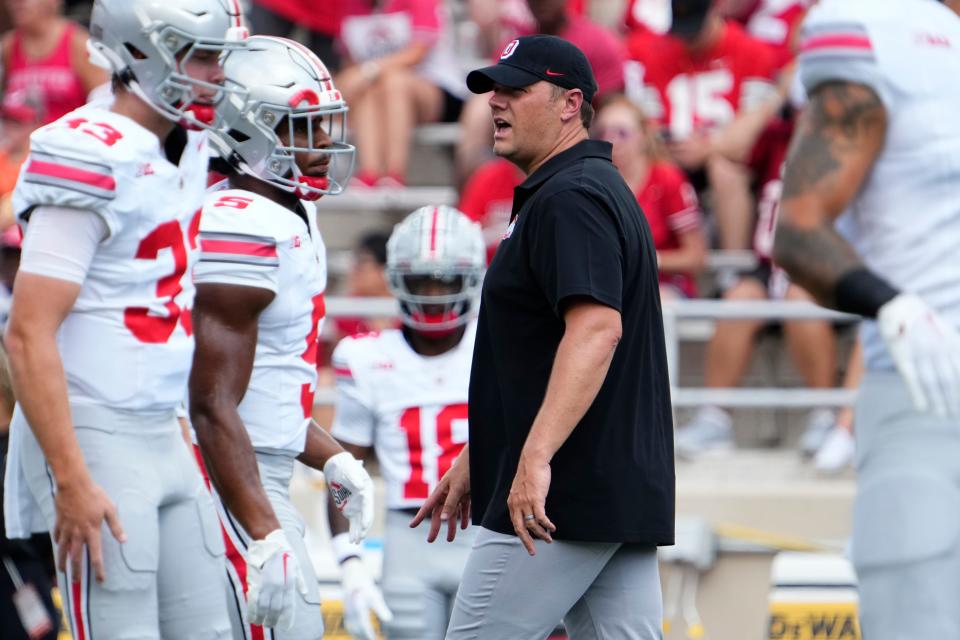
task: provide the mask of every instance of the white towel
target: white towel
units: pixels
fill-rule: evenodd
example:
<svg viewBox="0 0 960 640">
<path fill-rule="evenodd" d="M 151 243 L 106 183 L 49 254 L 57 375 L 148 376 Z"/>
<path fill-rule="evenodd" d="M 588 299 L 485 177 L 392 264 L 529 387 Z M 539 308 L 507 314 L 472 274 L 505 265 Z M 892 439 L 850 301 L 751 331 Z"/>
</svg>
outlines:
<svg viewBox="0 0 960 640">
<path fill-rule="evenodd" d="M 6 535 L 8 539 L 29 538 L 32 534 L 48 531 L 39 505 L 31 493 L 22 465 L 21 452 L 25 432 L 29 427 L 17 404 L 10 426 L 8 449 L 4 482 L 4 512 Z"/>
</svg>

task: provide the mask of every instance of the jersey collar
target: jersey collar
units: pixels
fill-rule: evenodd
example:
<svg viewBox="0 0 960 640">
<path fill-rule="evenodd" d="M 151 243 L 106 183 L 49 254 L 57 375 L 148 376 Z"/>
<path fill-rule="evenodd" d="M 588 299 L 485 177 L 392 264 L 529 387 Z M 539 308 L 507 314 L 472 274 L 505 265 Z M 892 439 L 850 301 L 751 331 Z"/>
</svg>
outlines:
<svg viewBox="0 0 960 640">
<path fill-rule="evenodd" d="M 590 157 L 596 157 L 612 161 L 612 144 L 605 141 L 587 139 L 582 141 L 550 158 L 521 184 L 515 188 L 515 194 L 512 212 L 512 217 L 516 216 L 523 204 L 548 180 L 563 169 Z"/>
</svg>

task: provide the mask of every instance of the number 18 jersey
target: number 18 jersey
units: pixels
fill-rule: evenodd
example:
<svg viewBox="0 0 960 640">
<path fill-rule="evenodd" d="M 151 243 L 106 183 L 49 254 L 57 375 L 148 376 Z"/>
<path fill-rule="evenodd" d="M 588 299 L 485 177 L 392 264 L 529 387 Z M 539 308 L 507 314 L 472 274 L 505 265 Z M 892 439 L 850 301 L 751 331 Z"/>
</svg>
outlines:
<svg viewBox="0 0 960 640">
<path fill-rule="evenodd" d="M 36 207 L 51 206 L 93 211 L 104 219 L 109 235 L 99 246 L 73 308 L 59 329 L 57 340 L 66 375 L 70 403 L 77 405 L 104 405 L 116 409 L 159 414 L 173 411 L 183 398 L 194 348 L 190 313 L 195 292 L 190 276 L 196 255 L 201 206 L 205 192 L 208 158 L 206 133 L 188 133 L 178 165 L 168 160 L 157 136 L 122 115 L 91 105 L 74 111 L 31 134 L 31 152 L 23 166 L 13 197 L 14 210 L 21 223 L 28 226 L 30 214 Z"/>
<path fill-rule="evenodd" d="M 438 356 L 422 356 L 412 349 L 399 329 L 345 338 L 338 345 L 333 354 L 333 364 L 337 380 L 337 402 L 332 434 L 343 442 L 363 446 L 373 446 L 381 466 L 386 486 L 386 507 L 394 509 L 419 507 L 449 468 L 468 439 L 467 400 L 476 324 L 472 321 L 467 326 L 461 341 L 454 349 Z"/>
</svg>

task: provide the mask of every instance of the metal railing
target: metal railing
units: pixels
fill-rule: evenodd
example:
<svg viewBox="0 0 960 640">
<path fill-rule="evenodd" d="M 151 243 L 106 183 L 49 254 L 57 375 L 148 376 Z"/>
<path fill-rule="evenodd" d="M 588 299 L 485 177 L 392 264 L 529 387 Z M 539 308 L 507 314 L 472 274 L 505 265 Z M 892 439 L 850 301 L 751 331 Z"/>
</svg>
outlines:
<svg viewBox="0 0 960 640">
<path fill-rule="evenodd" d="M 733 408 L 807 408 L 825 406 L 845 406 L 853 404 L 856 391 L 844 389 L 782 388 L 757 387 L 715 388 L 682 387 L 678 385 L 679 345 L 681 341 L 680 323 L 685 320 L 706 319 L 715 321 L 760 319 L 767 320 L 821 320 L 837 323 L 856 323 L 860 317 L 832 311 L 804 301 L 735 301 L 713 300 L 678 300 L 663 303 L 663 316 L 668 365 L 670 373 L 672 400 L 675 407 L 716 405 Z"/>
<path fill-rule="evenodd" d="M 663 303 L 663 320 L 673 403 L 675 407 L 692 407 L 713 404 L 733 408 L 807 408 L 825 406 L 844 406 L 854 404 L 855 391 L 838 388 L 823 389 L 754 387 L 719 388 L 680 387 L 678 383 L 679 344 L 683 340 L 682 323 L 707 320 L 712 321 L 756 319 L 771 320 L 822 320 L 834 323 L 856 323 L 860 317 L 829 310 L 807 302 L 797 301 L 735 301 L 713 300 L 676 300 Z M 331 297 L 326 300 L 327 317 L 394 317 L 398 311 L 397 302 L 391 298 L 367 298 Z M 335 398 L 334 389 L 319 389 L 314 399 L 316 405 L 331 404 Z"/>
</svg>

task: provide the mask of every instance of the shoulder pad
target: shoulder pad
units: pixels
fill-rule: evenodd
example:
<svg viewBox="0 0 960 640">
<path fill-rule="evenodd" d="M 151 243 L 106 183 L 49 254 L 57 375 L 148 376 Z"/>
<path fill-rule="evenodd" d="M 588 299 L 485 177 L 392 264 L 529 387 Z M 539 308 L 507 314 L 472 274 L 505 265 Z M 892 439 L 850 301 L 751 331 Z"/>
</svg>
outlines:
<svg viewBox="0 0 960 640">
<path fill-rule="evenodd" d="M 225 189 L 209 192 L 205 197 L 201 219 L 201 232 L 222 232 L 270 237 L 276 240 L 277 221 L 282 213 L 276 210 L 281 206 L 266 198 L 248 191 L 236 189 Z"/>
<path fill-rule="evenodd" d="M 109 143 L 115 134 L 104 129 L 93 135 L 82 123 L 72 127 L 69 118 L 64 118 L 34 132 L 31 136 L 31 151 L 23 166 L 13 198 L 14 210 L 18 216 L 27 216 L 32 209 L 38 206 L 59 206 L 83 209 L 99 210 L 117 197 L 117 154 Z"/>
</svg>

